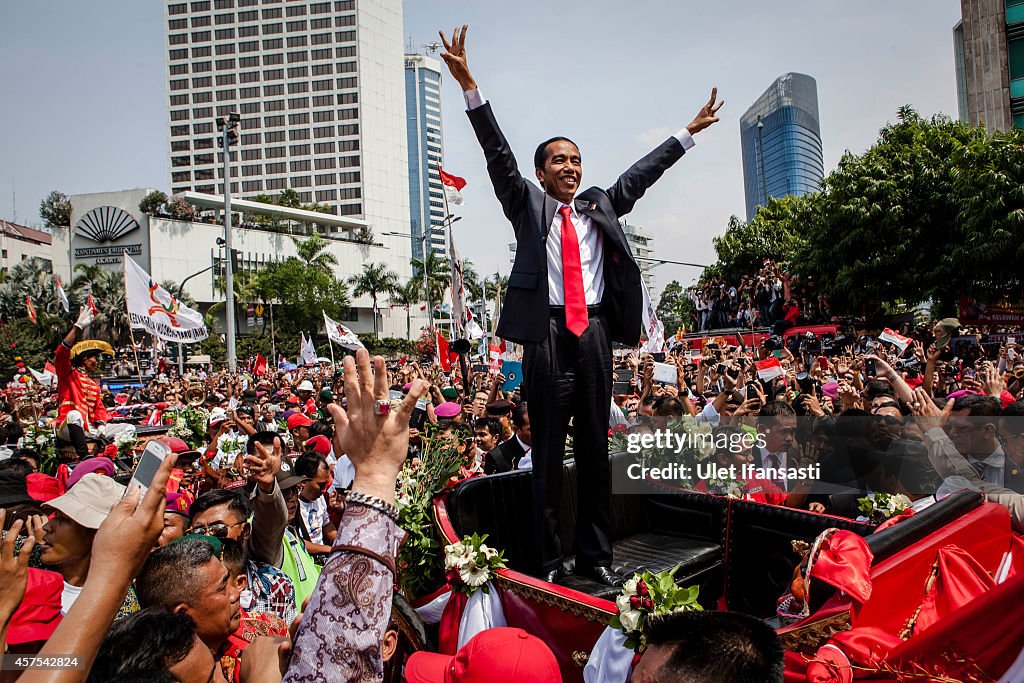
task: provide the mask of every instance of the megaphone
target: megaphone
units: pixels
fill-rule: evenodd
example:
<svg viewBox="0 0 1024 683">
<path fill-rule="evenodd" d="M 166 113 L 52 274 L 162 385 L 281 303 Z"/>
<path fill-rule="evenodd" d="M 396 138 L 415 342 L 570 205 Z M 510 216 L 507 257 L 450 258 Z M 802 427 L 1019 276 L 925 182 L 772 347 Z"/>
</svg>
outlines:
<svg viewBox="0 0 1024 683">
<path fill-rule="evenodd" d="M 469 366 L 468 367 L 467 355 L 471 348 L 470 342 L 463 338 L 453 340 L 450 345 L 450 349 L 458 354 L 463 383 L 463 388 L 466 395 L 470 395 Z"/>
<path fill-rule="evenodd" d="M 455 339 L 450 345 L 450 349 L 457 354 L 467 354 L 471 349 L 471 345 L 469 341 L 465 339 Z"/>
</svg>

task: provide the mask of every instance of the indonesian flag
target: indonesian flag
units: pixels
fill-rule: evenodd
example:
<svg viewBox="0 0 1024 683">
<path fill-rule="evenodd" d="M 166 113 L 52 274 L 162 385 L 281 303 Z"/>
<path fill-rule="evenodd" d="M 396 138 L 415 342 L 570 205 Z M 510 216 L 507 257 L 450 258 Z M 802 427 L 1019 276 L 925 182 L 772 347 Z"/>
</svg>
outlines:
<svg viewBox="0 0 1024 683">
<path fill-rule="evenodd" d="M 254 376 L 265 376 L 268 372 L 268 360 L 260 354 L 257 354 L 253 363 L 252 372 Z"/>
<path fill-rule="evenodd" d="M 34 306 L 31 300 L 31 296 L 26 296 L 25 301 L 28 318 L 30 319 L 33 324 L 37 324 L 37 314 Z"/>
<path fill-rule="evenodd" d="M 47 361 L 44 367 L 44 371 L 56 375 L 56 369 L 53 363 L 49 361 Z"/>
<path fill-rule="evenodd" d="M 765 382 L 769 382 L 777 377 L 785 375 L 780 362 L 778 358 L 768 358 L 768 359 L 756 362 L 758 377 Z"/>
<path fill-rule="evenodd" d="M 452 274 L 451 287 L 452 309 L 459 329 L 464 331 L 466 327 L 468 310 L 465 304 L 465 286 L 463 272 L 463 264 L 455 245 L 453 233 L 449 229 L 449 254 Z"/>
<path fill-rule="evenodd" d="M 879 336 L 878 338 L 882 341 L 891 343 L 900 349 L 901 355 L 908 347 L 913 342 L 910 338 L 900 335 L 889 328 L 885 328 Z"/>
<path fill-rule="evenodd" d="M 62 284 L 59 276 L 55 276 L 56 293 L 59 301 L 66 313 L 70 313 L 70 303 Z"/>
<path fill-rule="evenodd" d="M 465 179 L 447 173 L 439 167 L 439 172 L 442 183 L 444 187 L 446 199 L 448 203 L 456 205 L 462 205 L 464 201 L 460 190 L 465 187 L 466 183 Z"/>
<path fill-rule="evenodd" d="M 504 340 L 502 340 L 502 344 L 498 345 L 490 344 L 488 349 L 489 367 L 489 373 L 495 375 L 499 373 L 503 363 L 504 345 Z"/>
</svg>

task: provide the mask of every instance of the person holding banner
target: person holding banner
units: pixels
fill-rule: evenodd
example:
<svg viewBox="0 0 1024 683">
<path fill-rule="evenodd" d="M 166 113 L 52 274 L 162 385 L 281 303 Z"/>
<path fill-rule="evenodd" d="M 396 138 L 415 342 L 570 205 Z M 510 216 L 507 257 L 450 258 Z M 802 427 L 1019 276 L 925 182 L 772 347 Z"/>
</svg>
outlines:
<svg viewBox="0 0 1024 683">
<path fill-rule="evenodd" d="M 100 340 L 89 340 L 78 342 L 79 335 L 93 322 L 94 312 L 87 305 L 81 309 L 77 320 L 56 350 L 54 364 L 56 369 L 59 406 L 57 422 L 57 438 L 72 444 L 79 460 L 89 457 L 86 435 L 97 427 L 108 421 L 109 417 L 101 398 L 100 385 L 89 376 L 98 370 L 100 355 L 105 354 L 113 356 L 113 350 L 109 344 Z"/>
<path fill-rule="evenodd" d="M 580 188 L 582 165 L 580 149 L 567 137 L 555 136 L 539 144 L 533 158 L 539 188 L 520 175 L 516 158 L 468 67 L 465 45 L 467 25 L 447 37 L 441 32 L 445 63 L 463 91 L 470 121 L 484 154 L 493 188 L 514 230 L 518 246 L 497 331 L 499 337 L 524 344 L 524 397 L 529 401 L 533 438 L 533 478 L 535 562 L 539 575 L 551 583 L 565 577 L 559 527 L 564 452 L 569 421 L 573 420 L 574 447 L 579 480 L 575 547 L 577 572 L 605 585 L 621 585 L 623 579 L 612 570 L 610 480 L 607 435 L 612 379 L 611 342 L 636 345 L 640 338 L 643 316 L 643 289 L 640 272 L 618 219 L 629 212 L 646 191 L 694 145 L 692 136 L 718 121 L 717 89 L 691 122 L 630 168 L 609 188 Z M 562 93 L 550 91 L 563 111 L 581 111 L 579 97 L 564 88 Z"/>
</svg>

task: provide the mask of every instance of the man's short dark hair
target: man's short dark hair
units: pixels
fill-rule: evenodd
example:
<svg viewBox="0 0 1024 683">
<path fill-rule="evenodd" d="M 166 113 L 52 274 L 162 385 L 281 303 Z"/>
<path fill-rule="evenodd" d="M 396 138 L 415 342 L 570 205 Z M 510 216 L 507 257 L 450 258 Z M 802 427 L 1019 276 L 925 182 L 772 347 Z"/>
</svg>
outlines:
<svg viewBox="0 0 1024 683">
<path fill-rule="evenodd" d="M 648 646 L 660 646 L 670 649 L 671 653 L 660 671 L 657 680 L 684 683 L 728 682 L 733 683 L 783 683 L 784 651 L 775 631 L 763 621 L 752 616 L 734 612 L 710 611 L 685 611 L 650 617 L 644 624 Z"/>
<path fill-rule="evenodd" d="M 248 499 L 240 491 L 225 489 L 214 489 L 200 495 L 191 505 L 189 511 L 190 516 L 193 520 L 202 513 L 214 507 L 227 504 L 229 510 L 238 514 L 244 520 L 248 520 L 252 513 L 252 509 Z"/>
<path fill-rule="evenodd" d="M 891 384 L 885 380 L 877 379 L 870 379 L 865 384 L 864 395 L 869 402 L 879 396 L 894 396 L 894 390 Z"/>
<path fill-rule="evenodd" d="M 201 539 L 188 539 L 175 542 L 155 550 L 150 554 L 136 579 L 136 593 L 141 607 L 160 607 L 171 609 L 180 604 L 188 604 L 207 587 L 198 570 L 215 558 L 214 549 L 211 544 Z"/>
<path fill-rule="evenodd" d="M 296 460 L 293 467 L 295 474 L 310 479 L 315 478 L 321 468 L 329 469 L 328 463 L 324 457 L 315 452 L 306 452 L 299 456 Z"/>
<path fill-rule="evenodd" d="M 95 682 L 119 681 L 125 683 L 174 683 L 179 680 L 169 673 L 169 669 L 185 659 L 195 645 L 196 637 L 194 623 L 187 615 L 168 611 L 160 608 L 147 608 L 113 624 L 98 652 L 87 679 L 90 683 Z"/>
<path fill-rule="evenodd" d="M 477 430 L 485 430 L 493 436 L 500 437 L 503 432 L 501 421 L 497 418 L 488 416 L 480 418 L 475 422 L 474 429 Z"/>
<path fill-rule="evenodd" d="M 233 577 L 240 575 L 246 572 L 245 552 L 244 546 L 239 542 L 229 538 L 219 539 L 221 544 L 221 550 L 220 559 Z"/>
<path fill-rule="evenodd" d="M 522 401 L 513 408 L 511 415 L 511 421 L 514 426 L 521 428 L 525 425 L 528 418 L 528 410 L 526 401 Z"/>
<path fill-rule="evenodd" d="M 994 417 L 1000 415 L 1001 411 L 1001 404 L 999 400 L 993 397 L 974 394 L 968 394 L 957 398 L 954 403 L 953 410 L 969 410 L 969 416 L 975 416 Z"/>
<path fill-rule="evenodd" d="M 548 145 L 555 142 L 563 140 L 572 144 L 579 149 L 578 145 L 568 138 L 561 136 L 555 136 L 541 143 L 538 146 L 535 152 L 534 159 L 535 168 L 542 169 L 548 156 L 546 152 Z"/>
<path fill-rule="evenodd" d="M 767 401 L 758 413 L 759 417 L 795 417 L 796 413 L 792 406 L 785 402 L 776 400 L 778 401 Z"/>
<path fill-rule="evenodd" d="M 246 453 L 250 455 L 256 452 L 255 444 L 259 443 L 264 446 L 272 448 L 275 440 L 281 438 L 281 434 L 275 431 L 258 431 L 248 437 L 246 445 Z"/>
</svg>

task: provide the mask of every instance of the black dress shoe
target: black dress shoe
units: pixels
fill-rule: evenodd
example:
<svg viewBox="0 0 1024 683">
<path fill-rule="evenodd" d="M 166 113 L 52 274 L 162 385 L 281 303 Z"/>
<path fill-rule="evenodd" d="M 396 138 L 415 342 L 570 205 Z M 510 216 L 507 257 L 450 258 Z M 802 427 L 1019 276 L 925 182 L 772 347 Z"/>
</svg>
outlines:
<svg viewBox="0 0 1024 683">
<path fill-rule="evenodd" d="M 609 567 L 600 566 L 591 568 L 585 568 L 577 566 L 576 571 L 577 575 L 584 576 L 604 585 L 615 587 L 621 587 L 624 583 L 623 577 Z"/>
<path fill-rule="evenodd" d="M 545 582 L 552 583 L 556 583 L 568 577 L 568 574 L 562 566 L 544 573 L 542 577 Z"/>
</svg>

